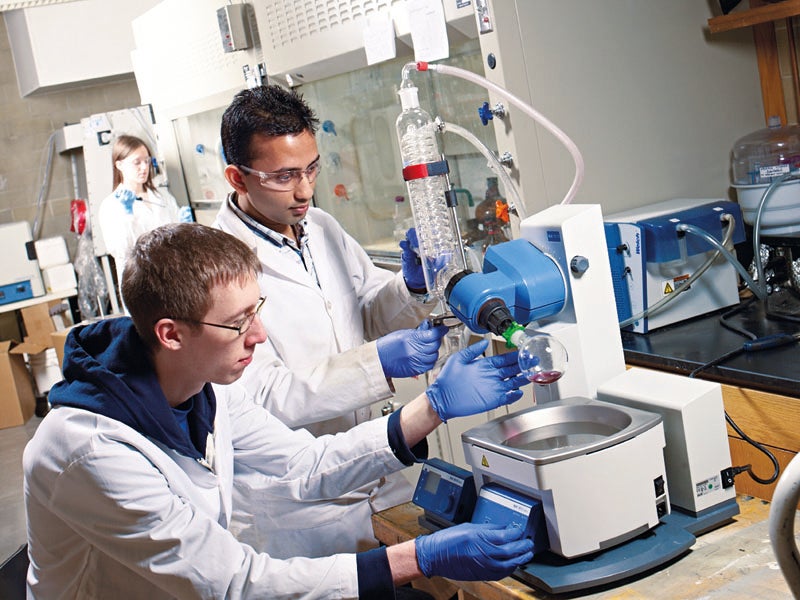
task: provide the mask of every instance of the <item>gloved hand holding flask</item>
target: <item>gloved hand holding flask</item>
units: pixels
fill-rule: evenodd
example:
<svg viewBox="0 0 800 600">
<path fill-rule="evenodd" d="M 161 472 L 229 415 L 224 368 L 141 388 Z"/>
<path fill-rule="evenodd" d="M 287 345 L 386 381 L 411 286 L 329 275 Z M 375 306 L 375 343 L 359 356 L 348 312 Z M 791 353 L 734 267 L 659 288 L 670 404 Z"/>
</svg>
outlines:
<svg viewBox="0 0 800 600">
<path fill-rule="evenodd" d="M 521 398 L 523 394 L 519 387 L 530 383 L 530 379 L 520 374 L 517 350 L 483 359 L 478 358 L 487 348 L 489 340 L 482 340 L 451 356 L 445 364 L 435 381 L 426 391 L 429 401 L 439 418 L 444 422 L 451 418 L 476 414 L 512 403 Z"/>
</svg>

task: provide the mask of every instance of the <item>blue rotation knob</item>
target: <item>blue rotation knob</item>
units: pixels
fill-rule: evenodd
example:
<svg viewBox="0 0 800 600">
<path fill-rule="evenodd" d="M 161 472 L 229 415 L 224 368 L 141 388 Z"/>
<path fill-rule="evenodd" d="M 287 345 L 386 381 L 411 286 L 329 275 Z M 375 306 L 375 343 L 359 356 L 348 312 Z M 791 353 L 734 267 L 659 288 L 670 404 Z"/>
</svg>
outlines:
<svg viewBox="0 0 800 600">
<path fill-rule="evenodd" d="M 488 101 L 483 103 L 481 107 L 479 107 L 478 112 L 481 121 L 484 126 L 488 125 L 488 122 L 493 119 L 494 116 L 489 104 Z"/>
<path fill-rule="evenodd" d="M 331 135 L 337 136 L 334 123 L 330 120 L 325 120 L 322 124 L 322 130 L 326 133 L 333 134 Z"/>
</svg>

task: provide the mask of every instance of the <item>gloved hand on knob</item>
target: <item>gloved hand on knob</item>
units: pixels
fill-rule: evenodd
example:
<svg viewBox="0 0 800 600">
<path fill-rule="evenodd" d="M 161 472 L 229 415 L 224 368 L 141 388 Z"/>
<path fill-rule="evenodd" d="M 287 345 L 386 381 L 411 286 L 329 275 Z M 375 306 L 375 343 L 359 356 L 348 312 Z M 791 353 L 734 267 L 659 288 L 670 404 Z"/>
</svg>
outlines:
<svg viewBox="0 0 800 600">
<path fill-rule="evenodd" d="M 523 529 L 515 526 L 504 527 L 494 524 L 480 524 L 464 523 L 426 535 L 420 536 L 415 539 L 417 562 L 425 577 L 440 576 L 461 581 L 497 580 L 509 575 L 517 568 L 533 560 L 534 544 L 531 539 L 523 538 Z"/>
<path fill-rule="evenodd" d="M 385 376 L 397 378 L 412 377 L 423 373 L 431 369 L 436 362 L 442 338 L 447 332 L 447 327 L 443 326 L 432 327 L 430 321 L 426 320 L 416 329 L 407 329 L 395 331 L 380 338 L 376 341 L 378 354 Z"/>
<path fill-rule="evenodd" d="M 473 415 L 512 403 L 521 398 L 524 393 L 518 388 L 531 382 L 528 378 L 520 374 L 521 370 L 518 364 L 518 352 L 514 351 L 482 359 L 477 358 L 487 349 L 488 340 L 482 340 L 451 356 L 447 361 L 434 382 L 426 389 L 426 394 L 433 408 L 441 420 L 445 423 L 449 418 Z"/>
</svg>

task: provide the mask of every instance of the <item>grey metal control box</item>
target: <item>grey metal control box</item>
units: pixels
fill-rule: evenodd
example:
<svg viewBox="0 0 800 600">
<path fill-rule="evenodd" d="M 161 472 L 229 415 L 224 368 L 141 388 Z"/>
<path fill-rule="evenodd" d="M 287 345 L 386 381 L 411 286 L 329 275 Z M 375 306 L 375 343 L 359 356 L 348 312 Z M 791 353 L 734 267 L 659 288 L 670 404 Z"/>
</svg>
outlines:
<svg viewBox="0 0 800 600">
<path fill-rule="evenodd" d="M 252 46 L 252 41 L 249 20 L 248 4 L 229 4 L 217 9 L 217 17 L 223 48 L 226 53 L 247 49 Z"/>
</svg>

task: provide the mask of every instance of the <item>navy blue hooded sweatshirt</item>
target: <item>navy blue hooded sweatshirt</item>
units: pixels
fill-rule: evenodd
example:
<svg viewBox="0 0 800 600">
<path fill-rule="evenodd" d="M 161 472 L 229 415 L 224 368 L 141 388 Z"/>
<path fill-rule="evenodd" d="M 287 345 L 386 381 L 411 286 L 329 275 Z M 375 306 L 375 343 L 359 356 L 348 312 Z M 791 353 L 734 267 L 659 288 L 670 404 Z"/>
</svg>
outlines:
<svg viewBox="0 0 800 600">
<path fill-rule="evenodd" d="M 118 317 L 74 328 L 65 340 L 63 371 L 64 380 L 54 385 L 47 396 L 52 406 L 64 405 L 103 415 L 123 423 L 140 433 L 186 456 L 198 459 L 205 457 L 207 435 L 212 432 L 217 403 L 210 383 L 190 400 L 191 409 L 186 417 L 188 427 L 184 429 L 163 394 L 147 349 L 129 317 Z M 359 597 L 364 600 L 384 600 L 394 598 L 395 594 L 385 546 L 356 554 L 359 589 Z M 390 414 L 388 426 L 389 444 L 396 457 L 407 466 L 428 455 L 427 441 L 423 440 L 412 449 L 407 446 L 400 427 L 400 410 Z"/>
<path fill-rule="evenodd" d="M 199 459 L 205 456 L 207 435 L 212 432 L 216 408 L 216 402 L 211 384 L 206 384 L 201 392 L 192 398 L 192 409 L 187 416 L 188 433 L 182 429 L 160 386 L 147 350 L 128 317 L 103 320 L 87 326 L 77 327 L 68 335 L 65 343 L 63 371 L 65 379 L 51 388 L 48 398 L 52 406 L 63 405 L 82 409 L 120 421 L 140 433 L 186 456 Z"/>
</svg>

